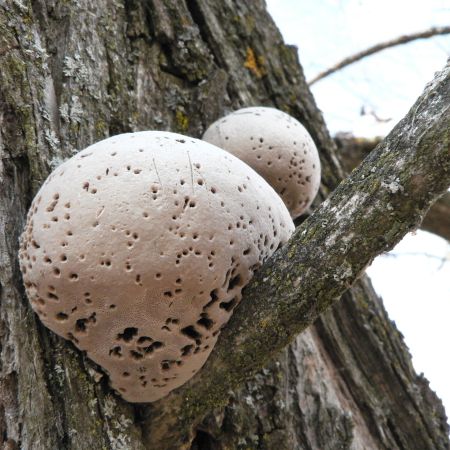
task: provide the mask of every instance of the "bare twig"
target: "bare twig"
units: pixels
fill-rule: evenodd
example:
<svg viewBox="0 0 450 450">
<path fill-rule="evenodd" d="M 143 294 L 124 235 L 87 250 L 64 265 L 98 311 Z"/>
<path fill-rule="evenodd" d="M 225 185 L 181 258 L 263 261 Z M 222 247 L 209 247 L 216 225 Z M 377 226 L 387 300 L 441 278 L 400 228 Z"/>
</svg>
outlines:
<svg viewBox="0 0 450 450">
<path fill-rule="evenodd" d="M 358 61 L 366 57 L 386 49 L 411 42 L 415 40 L 428 38 L 440 35 L 450 34 L 450 26 L 446 26 L 442 27 L 433 27 L 427 30 L 407 35 L 403 35 L 394 39 L 377 44 L 367 49 L 350 56 L 329 68 L 321 72 L 310 80 L 308 83 L 310 86 L 322 79 L 336 72 L 341 69 Z"/>
<path fill-rule="evenodd" d="M 396 253 L 391 252 L 381 255 L 381 256 L 389 258 L 397 258 L 407 256 L 412 256 L 423 257 L 436 260 L 440 263 L 437 269 L 437 270 L 441 270 L 444 266 L 444 265 L 450 261 L 449 257 L 443 256 L 439 256 L 432 254 L 424 252 L 406 252 Z"/>
</svg>

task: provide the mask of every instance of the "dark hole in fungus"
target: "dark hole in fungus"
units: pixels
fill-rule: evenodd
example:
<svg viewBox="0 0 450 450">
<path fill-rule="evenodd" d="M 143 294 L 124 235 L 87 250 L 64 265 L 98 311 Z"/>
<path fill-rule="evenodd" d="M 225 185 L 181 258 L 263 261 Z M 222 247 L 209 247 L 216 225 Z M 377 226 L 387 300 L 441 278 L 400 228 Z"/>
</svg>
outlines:
<svg viewBox="0 0 450 450">
<path fill-rule="evenodd" d="M 126 342 L 130 342 L 138 333 L 138 329 L 133 327 L 127 327 L 129 328 L 125 328 L 123 332 L 118 334 L 117 337 L 118 340 L 122 340 Z"/>
<path fill-rule="evenodd" d="M 202 337 L 202 335 L 196 330 L 194 326 L 189 326 L 184 328 L 183 328 L 180 330 L 183 335 L 185 335 L 190 338 L 196 340 Z"/>
<path fill-rule="evenodd" d="M 192 351 L 194 347 L 195 346 L 191 344 L 184 346 L 181 350 L 181 355 L 183 356 L 187 356 L 192 353 Z"/>
<path fill-rule="evenodd" d="M 164 345 L 162 342 L 156 341 L 155 342 L 148 346 L 143 348 L 144 352 L 147 354 L 152 353 L 156 350 L 163 347 Z"/>
<path fill-rule="evenodd" d="M 152 345 L 151 344 L 152 350 L 156 350 L 163 347 L 164 345 L 163 343 L 159 341 L 155 341 Z"/>
<path fill-rule="evenodd" d="M 231 279 L 229 285 L 228 290 L 232 290 L 233 289 L 237 286 L 241 284 L 242 280 L 240 273 L 232 278 Z"/>
<path fill-rule="evenodd" d="M 213 320 L 207 317 L 203 317 L 197 321 L 197 324 L 204 327 L 204 328 L 208 329 L 208 330 L 212 328 L 214 324 Z"/>
<path fill-rule="evenodd" d="M 232 310 L 236 303 L 236 298 L 233 298 L 233 299 L 227 302 L 221 302 L 219 305 L 220 308 L 225 310 L 228 312 L 230 312 Z"/>
<path fill-rule="evenodd" d="M 138 360 L 143 358 L 143 354 L 140 353 L 134 350 L 131 350 L 130 353 L 130 355 L 133 359 Z"/>
<path fill-rule="evenodd" d="M 167 360 L 165 360 L 161 362 L 161 369 L 164 371 L 168 371 L 170 368 L 170 362 Z"/>
<path fill-rule="evenodd" d="M 203 307 L 203 311 L 204 310 L 208 308 L 214 304 L 218 299 L 218 294 L 217 296 L 218 291 L 219 290 L 215 289 L 210 292 L 210 301 Z"/>
<path fill-rule="evenodd" d="M 119 357 L 123 356 L 122 355 L 121 348 L 120 346 L 116 346 L 112 348 L 111 348 L 109 352 L 110 357 L 111 355 Z"/>
<path fill-rule="evenodd" d="M 76 322 L 75 327 L 75 331 L 77 332 L 84 333 L 87 331 L 87 327 L 86 325 L 88 321 L 88 319 L 84 318 L 82 319 L 78 319 Z"/>
</svg>

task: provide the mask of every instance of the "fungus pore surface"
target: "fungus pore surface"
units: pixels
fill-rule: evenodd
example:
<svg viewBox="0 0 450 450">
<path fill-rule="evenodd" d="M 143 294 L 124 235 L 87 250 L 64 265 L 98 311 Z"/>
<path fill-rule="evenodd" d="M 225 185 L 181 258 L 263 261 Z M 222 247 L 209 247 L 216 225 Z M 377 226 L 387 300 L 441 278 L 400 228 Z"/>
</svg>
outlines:
<svg viewBox="0 0 450 450">
<path fill-rule="evenodd" d="M 265 179 L 276 191 L 284 201 L 293 218 L 297 217 L 309 207 L 317 193 L 320 185 L 320 162 L 316 146 L 304 126 L 294 118 L 280 110 L 266 107 L 251 107 L 238 110 L 213 123 L 205 132 L 203 139 L 231 153 L 249 165 Z"/>
<path fill-rule="evenodd" d="M 266 181 L 244 163 L 230 154 L 203 141 L 167 132 L 139 132 L 115 136 L 88 147 L 57 168 L 48 178 L 32 202 L 20 247 L 20 263 L 27 294 L 33 308 L 46 326 L 61 336 L 71 341 L 109 374 L 112 386 L 127 400 L 133 402 L 149 402 L 157 400 L 187 381 L 201 368 L 216 343 L 220 331 L 241 299 L 241 291 L 257 268 L 291 236 L 294 226 L 285 205 Z"/>
</svg>

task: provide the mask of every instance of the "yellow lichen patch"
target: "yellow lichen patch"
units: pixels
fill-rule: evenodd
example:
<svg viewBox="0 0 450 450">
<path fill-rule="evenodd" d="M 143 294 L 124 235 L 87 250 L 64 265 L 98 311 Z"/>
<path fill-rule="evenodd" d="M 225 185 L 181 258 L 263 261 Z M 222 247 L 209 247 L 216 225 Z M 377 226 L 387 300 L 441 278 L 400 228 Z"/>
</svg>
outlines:
<svg viewBox="0 0 450 450">
<path fill-rule="evenodd" d="M 256 57 L 256 56 L 252 48 L 248 47 L 246 53 L 246 59 L 244 65 L 244 67 L 248 68 L 257 78 L 263 77 L 266 73 L 264 66 L 263 68 L 265 62 L 263 57 L 261 56 Z"/>
<path fill-rule="evenodd" d="M 179 109 L 176 112 L 176 121 L 178 130 L 183 131 L 187 131 L 188 129 L 189 124 L 189 120 L 185 113 Z"/>
<path fill-rule="evenodd" d="M 250 15 L 246 15 L 245 18 L 246 25 L 247 29 L 250 33 L 254 30 L 256 25 L 256 21 L 254 17 Z"/>
<path fill-rule="evenodd" d="M 107 134 L 107 125 L 105 121 L 101 119 L 99 119 L 95 124 L 95 129 L 98 137 L 105 137 Z"/>
</svg>

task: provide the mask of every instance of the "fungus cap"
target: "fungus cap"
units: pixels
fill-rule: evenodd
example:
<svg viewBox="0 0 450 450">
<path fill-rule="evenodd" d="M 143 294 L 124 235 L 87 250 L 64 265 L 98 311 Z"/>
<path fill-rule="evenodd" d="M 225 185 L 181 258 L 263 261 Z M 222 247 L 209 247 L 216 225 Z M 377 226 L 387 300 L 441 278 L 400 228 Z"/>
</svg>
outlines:
<svg viewBox="0 0 450 450">
<path fill-rule="evenodd" d="M 220 331 L 241 299 L 241 291 L 257 268 L 282 244 L 288 240 L 294 229 L 289 213 L 276 193 L 260 176 L 244 163 L 228 153 L 205 142 L 169 132 L 140 132 L 115 136 L 90 146 L 57 168 L 48 178 L 32 202 L 25 231 L 22 236 L 19 257 L 27 294 L 33 308 L 47 327 L 72 342 L 109 373 L 112 386 L 129 402 L 149 402 L 157 400 L 188 380 L 201 368 L 216 343 Z"/>
<path fill-rule="evenodd" d="M 281 197 L 285 203 L 293 218 L 297 217 L 309 207 L 317 193 L 320 185 L 320 161 L 316 147 L 310 135 L 300 122 L 284 112 L 274 108 L 262 107 L 251 107 L 238 110 L 214 122 L 206 131 L 202 139 L 231 153 L 249 165 L 269 183 Z"/>
</svg>

